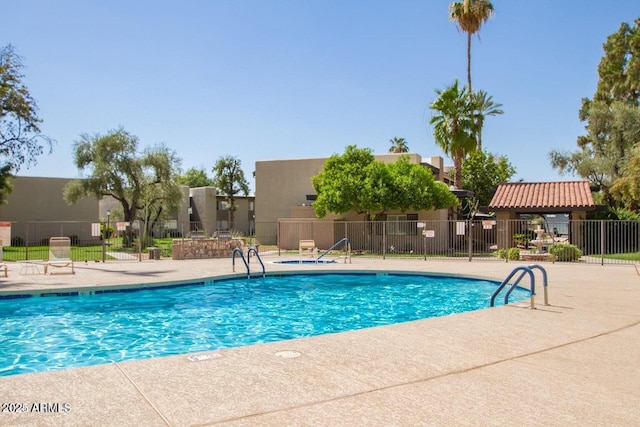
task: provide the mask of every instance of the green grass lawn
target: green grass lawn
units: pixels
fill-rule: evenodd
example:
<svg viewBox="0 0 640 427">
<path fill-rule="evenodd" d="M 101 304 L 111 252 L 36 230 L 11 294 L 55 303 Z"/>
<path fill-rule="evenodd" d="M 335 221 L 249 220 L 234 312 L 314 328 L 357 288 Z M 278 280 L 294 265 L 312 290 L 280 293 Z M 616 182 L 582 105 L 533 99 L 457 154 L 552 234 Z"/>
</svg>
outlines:
<svg viewBox="0 0 640 427">
<path fill-rule="evenodd" d="M 630 261 L 640 261 L 640 252 L 633 252 L 629 253 L 623 253 L 611 254 L 597 255 L 595 254 L 589 255 L 590 257 L 599 258 L 603 257 L 605 259 L 617 260 Z"/>
<path fill-rule="evenodd" d="M 4 261 L 44 260 L 48 260 L 49 256 L 49 246 L 29 246 L 28 248 L 24 247 L 3 247 L 3 257 Z M 75 261 L 87 261 L 102 260 L 102 248 L 101 244 L 96 246 L 71 246 L 71 258 Z"/>
<path fill-rule="evenodd" d="M 166 257 L 171 257 L 172 255 L 172 246 L 174 238 L 154 238 L 154 242 L 153 246 L 157 247 L 161 249 L 161 256 Z"/>
<path fill-rule="evenodd" d="M 39 246 L 29 246 L 28 248 L 23 246 L 5 246 L 3 249 L 3 260 L 10 262 L 14 261 L 37 260 L 48 260 L 49 256 L 49 248 L 46 244 Z M 82 246 L 71 246 L 71 256 L 74 261 L 102 261 L 103 245 Z M 152 246 L 159 247 L 163 257 L 172 257 L 172 247 L 174 238 L 154 238 Z M 133 252 L 137 253 L 137 247 L 131 248 L 123 248 L 121 238 L 110 238 L 107 243 L 106 252 Z M 116 259 L 107 255 L 105 259 Z M 147 252 L 146 247 L 143 252 Z"/>
</svg>

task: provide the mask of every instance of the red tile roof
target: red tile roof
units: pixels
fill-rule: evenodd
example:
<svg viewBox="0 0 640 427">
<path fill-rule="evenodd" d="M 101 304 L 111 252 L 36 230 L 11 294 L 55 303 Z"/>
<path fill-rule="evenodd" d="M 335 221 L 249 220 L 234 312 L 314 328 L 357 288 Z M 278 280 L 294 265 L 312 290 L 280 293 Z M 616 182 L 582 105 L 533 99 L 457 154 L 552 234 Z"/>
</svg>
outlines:
<svg viewBox="0 0 640 427">
<path fill-rule="evenodd" d="M 595 205 L 588 181 L 566 181 L 561 182 L 519 183 L 506 183 L 499 186 L 489 206 L 489 210 L 496 211 L 541 212 L 556 212 L 564 210 L 595 210 Z"/>
</svg>

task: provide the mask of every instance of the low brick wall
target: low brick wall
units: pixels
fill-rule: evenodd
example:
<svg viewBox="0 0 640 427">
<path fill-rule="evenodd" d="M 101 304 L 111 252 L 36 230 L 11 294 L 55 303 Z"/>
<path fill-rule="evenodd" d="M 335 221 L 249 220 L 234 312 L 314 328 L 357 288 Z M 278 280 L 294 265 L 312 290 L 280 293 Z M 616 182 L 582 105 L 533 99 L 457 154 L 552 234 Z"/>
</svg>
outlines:
<svg viewBox="0 0 640 427">
<path fill-rule="evenodd" d="M 245 243 L 243 239 L 225 239 L 221 240 L 215 239 L 174 239 L 172 249 L 172 259 L 176 260 L 191 259 L 203 259 L 225 257 L 230 256 L 235 248 L 243 248 Z"/>
</svg>

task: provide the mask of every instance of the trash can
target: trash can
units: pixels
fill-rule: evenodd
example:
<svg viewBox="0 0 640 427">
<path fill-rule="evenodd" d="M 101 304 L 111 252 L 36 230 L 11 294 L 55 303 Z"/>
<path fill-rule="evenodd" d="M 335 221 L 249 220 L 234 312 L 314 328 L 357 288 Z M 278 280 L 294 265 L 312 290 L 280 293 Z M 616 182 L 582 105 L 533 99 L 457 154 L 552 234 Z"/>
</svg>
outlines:
<svg viewBox="0 0 640 427">
<path fill-rule="evenodd" d="M 156 247 L 147 247 L 149 259 L 158 260 L 160 260 L 161 249 Z"/>
</svg>

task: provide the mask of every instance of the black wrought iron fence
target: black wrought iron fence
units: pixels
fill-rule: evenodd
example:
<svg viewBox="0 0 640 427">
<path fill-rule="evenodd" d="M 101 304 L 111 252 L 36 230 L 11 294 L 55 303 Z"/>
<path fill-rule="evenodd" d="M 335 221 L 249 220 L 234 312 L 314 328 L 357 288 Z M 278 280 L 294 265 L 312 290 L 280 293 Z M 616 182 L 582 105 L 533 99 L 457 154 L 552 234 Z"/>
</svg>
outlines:
<svg viewBox="0 0 640 427">
<path fill-rule="evenodd" d="M 50 222 L 39 221 L 35 222 L 21 222 L 1 223 L 5 226 L 0 227 L 4 261 L 49 260 L 49 242 L 52 237 L 69 237 L 71 244 L 71 256 L 74 261 L 134 260 L 138 260 L 151 241 L 142 237 L 140 225 L 120 222 L 109 223 L 93 222 Z"/>
<path fill-rule="evenodd" d="M 81 261 L 139 260 L 147 258 L 151 248 L 162 256 L 183 259 L 174 252 L 175 242 L 202 239 L 217 240 L 219 234 L 241 241 L 244 247 L 255 246 L 262 255 L 293 255 L 298 253 L 300 240 L 314 240 L 320 252 L 326 250 L 344 238 L 348 237 L 353 257 L 433 259 L 462 259 L 472 261 L 510 261 L 514 260 L 558 262 L 571 261 L 606 264 L 640 262 L 640 221 L 571 220 L 559 226 L 533 220 L 498 220 L 490 219 L 463 221 L 448 220 L 378 221 L 322 221 L 311 219 L 289 219 L 276 222 L 253 223 L 241 231 L 228 226 L 221 230 L 219 222 L 197 223 L 169 221 L 151 224 L 114 222 L 109 224 L 82 222 L 13 222 L 0 228 L 4 261 L 43 260 L 48 259 L 50 237 L 66 236 L 71 239 L 73 260 Z M 228 250 L 217 252 L 222 256 L 228 256 Z"/>
<path fill-rule="evenodd" d="M 459 221 L 455 220 L 375 221 L 344 221 L 290 220 L 282 221 L 268 229 L 262 223 L 262 238 L 274 243 L 280 253 L 297 253 L 299 240 L 313 239 L 321 251 L 345 237 L 350 240 L 353 256 L 368 257 L 432 259 L 461 259 L 505 262 L 518 260 L 531 261 L 600 263 L 604 264 L 640 262 L 640 223 L 633 221 L 607 221 L 573 220 L 556 224 L 537 219 L 498 220 L 488 219 Z"/>
</svg>

